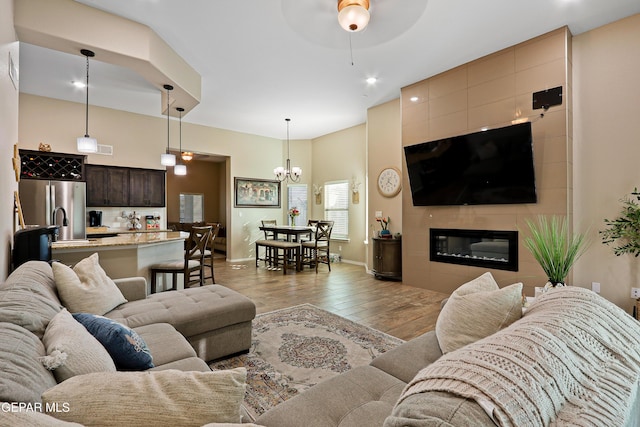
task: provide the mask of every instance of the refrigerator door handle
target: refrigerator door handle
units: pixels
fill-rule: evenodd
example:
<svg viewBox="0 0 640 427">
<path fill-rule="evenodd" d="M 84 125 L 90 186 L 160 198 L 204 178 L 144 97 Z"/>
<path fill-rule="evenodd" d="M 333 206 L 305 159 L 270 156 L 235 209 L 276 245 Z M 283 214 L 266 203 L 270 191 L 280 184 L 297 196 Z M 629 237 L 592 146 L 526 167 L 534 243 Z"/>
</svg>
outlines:
<svg viewBox="0 0 640 427">
<path fill-rule="evenodd" d="M 55 187 L 50 183 L 46 185 L 45 190 L 46 195 L 45 200 L 45 213 L 46 225 L 53 225 L 53 220 L 52 215 L 55 204 L 55 191 L 54 193 Z"/>
</svg>

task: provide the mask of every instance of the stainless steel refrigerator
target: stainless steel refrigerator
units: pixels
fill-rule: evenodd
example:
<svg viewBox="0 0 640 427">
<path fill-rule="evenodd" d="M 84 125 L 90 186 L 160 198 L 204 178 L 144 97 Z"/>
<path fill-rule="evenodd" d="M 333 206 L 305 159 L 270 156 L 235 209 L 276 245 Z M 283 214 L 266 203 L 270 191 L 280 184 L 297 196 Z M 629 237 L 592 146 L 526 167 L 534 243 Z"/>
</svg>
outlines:
<svg viewBox="0 0 640 427">
<path fill-rule="evenodd" d="M 41 226 L 60 225 L 58 240 L 86 239 L 86 182 L 21 179 L 19 185 L 20 199 L 26 226 L 37 225 Z"/>
</svg>

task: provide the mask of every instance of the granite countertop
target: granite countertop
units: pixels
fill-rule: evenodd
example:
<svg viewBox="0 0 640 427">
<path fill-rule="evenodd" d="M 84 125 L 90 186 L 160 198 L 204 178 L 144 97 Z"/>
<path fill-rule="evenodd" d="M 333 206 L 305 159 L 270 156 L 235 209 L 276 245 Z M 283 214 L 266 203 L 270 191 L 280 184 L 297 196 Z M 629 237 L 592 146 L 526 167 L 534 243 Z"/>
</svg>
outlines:
<svg viewBox="0 0 640 427">
<path fill-rule="evenodd" d="M 113 237 L 91 238 L 80 240 L 63 240 L 52 243 L 52 250 L 62 249 L 96 248 L 114 246 L 134 246 L 166 242 L 177 240 L 185 240 L 189 235 L 189 233 L 183 232 L 148 232 L 130 233 L 123 233 Z"/>
</svg>

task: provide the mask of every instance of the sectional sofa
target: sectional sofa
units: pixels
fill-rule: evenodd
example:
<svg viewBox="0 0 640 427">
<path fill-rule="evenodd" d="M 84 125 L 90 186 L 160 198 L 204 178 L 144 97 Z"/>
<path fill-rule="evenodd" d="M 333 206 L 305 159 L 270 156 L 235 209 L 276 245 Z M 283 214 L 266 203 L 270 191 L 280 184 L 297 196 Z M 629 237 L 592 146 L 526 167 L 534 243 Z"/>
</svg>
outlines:
<svg viewBox="0 0 640 427">
<path fill-rule="evenodd" d="M 572 286 L 553 290 L 540 297 L 522 313 L 522 284 L 499 288 L 493 279 L 484 275 L 456 290 L 443 307 L 434 330 L 405 343 L 373 360 L 370 365 L 356 368 L 321 383 L 264 413 L 254 422 L 267 427 L 355 427 L 372 426 L 397 427 L 538 426 L 557 425 L 640 426 L 640 323 L 622 310 L 589 290 Z"/>
<path fill-rule="evenodd" d="M 79 416 L 97 417 L 106 409 L 109 413 L 101 418 L 105 425 L 196 425 L 202 425 L 215 420 L 217 415 L 210 413 L 215 405 L 232 414 L 218 419 L 240 422 L 240 402 L 244 395 L 244 377 L 247 373 L 242 370 L 212 373 L 206 361 L 249 350 L 251 342 L 251 324 L 256 312 L 255 305 L 249 298 L 220 285 L 210 285 L 147 296 L 144 277 L 114 280 L 121 292 L 117 292 L 116 307 L 100 316 L 86 314 L 92 319 L 108 325 L 117 325 L 119 336 L 109 328 L 109 339 L 123 337 L 123 344 L 136 358 L 151 355 L 151 363 L 144 372 L 121 372 L 132 369 L 127 365 L 118 366 L 117 358 L 111 359 L 99 342 L 69 312 L 79 311 L 63 306 L 61 295 L 69 296 L 60 286 L 60 278 L 53 270 L 68 274 L 76 274 L 70 268 L 39 261 L 29 261 L 16 269 L 0 287 L 0 425 L 58 425 L 56 420 L 43 413 L 47 409 L 60 412 L 63 417 L 70 411 Z M 97 303 L 102 306 L 112 296 L 106 295 L 98 301 L 82 301 L 85 308 Z M 208 413 L 198 417 L 197 407 L 205 408 Z M 142 413 L 152 411 L 154 416 L 145 421 Z M 20 416 L 32 416 L 38 419 L 11 419 Z M 129 415 L 124 408 L 128 403 L 133 407 Z M 130 415 L 126 422 L 120 417 Z"/>
</svg>

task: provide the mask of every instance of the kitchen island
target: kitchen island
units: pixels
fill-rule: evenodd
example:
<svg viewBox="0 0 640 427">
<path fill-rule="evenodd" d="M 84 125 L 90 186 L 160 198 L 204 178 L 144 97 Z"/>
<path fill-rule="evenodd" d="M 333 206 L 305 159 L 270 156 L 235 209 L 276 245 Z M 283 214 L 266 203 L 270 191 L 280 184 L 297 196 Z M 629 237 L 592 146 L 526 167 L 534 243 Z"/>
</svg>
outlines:
<svg viewBox="0 0 640 427">
<path fill-rule="evenodd" d="M 124 233 L 111 237 L 91 238 L 83 240 L 59 241 L 52 243 L 52 258 L 65 264 L 72 265 L 94 253 L 98 252 L 100 265 L 111 279 L 138 276 L 145 277 L 149 287 L 150 279 L 150 266 L 161 261 L 184 258 L 184 241 L 190 234 L 183 232 L 142 232 L 140 233 Z"/>
</svg>

